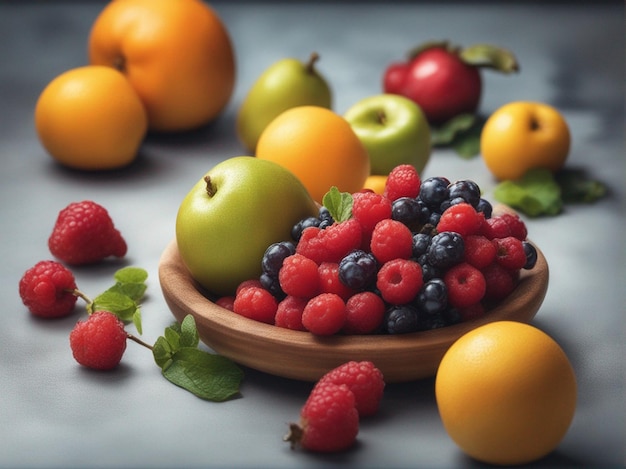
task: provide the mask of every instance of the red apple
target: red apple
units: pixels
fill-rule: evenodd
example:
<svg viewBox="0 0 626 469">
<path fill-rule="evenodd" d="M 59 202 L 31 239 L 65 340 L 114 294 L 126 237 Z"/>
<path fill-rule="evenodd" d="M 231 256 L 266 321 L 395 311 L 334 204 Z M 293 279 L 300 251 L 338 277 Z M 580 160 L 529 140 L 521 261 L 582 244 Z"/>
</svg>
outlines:
<svg viewBox="0 0 626 469">
<path fill-rule="evenodd" d="M 442 124 L 461 114 L 476 113 L 481 98 L 482 82 L 479 68 L 488 67 L 507 74 L 519 69 L 516 59 L 509 51 L 485 44 L 479 44 L 462 49 L 445 42 L 434 42 L 425 44 L 411 52 L 408 61 L 393 63 L 386 69 L 383 79 L 383 92 L 402 95 L 412 100 L 418 104 L 432 125 Z"/>
</svg>

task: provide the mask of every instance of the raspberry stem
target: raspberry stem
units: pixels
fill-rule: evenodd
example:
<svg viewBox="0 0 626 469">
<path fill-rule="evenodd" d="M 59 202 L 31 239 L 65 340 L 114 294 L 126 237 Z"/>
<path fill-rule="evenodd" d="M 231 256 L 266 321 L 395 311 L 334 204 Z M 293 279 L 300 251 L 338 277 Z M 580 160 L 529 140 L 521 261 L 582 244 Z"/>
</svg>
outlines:
<svg viewBox="0 0 626 469">
<path fill-rule="evenodd" d="M 127 338 L 151 350 L 153 350 L 153 346 L 147 343 L 130 333 L 127 333 Z"/>
<path fill-rule="evenodd" d="M 68 289 L 66 291 L 82 299 L 87 303 L 88 307 L 94 302 L 85 294 L 81 291 L 77 289 Z"/>
</svg>

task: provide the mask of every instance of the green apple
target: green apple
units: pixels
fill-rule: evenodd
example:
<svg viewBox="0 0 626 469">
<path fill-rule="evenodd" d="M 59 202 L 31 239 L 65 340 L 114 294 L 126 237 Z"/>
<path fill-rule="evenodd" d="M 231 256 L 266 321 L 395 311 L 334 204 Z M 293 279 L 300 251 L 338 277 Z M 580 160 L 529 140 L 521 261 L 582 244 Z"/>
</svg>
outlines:
<svg viewBox="0 0 626 469">
<path fill-rule="evenodd" d="M 260 277 L 262 257 L 268 246 L 275 242 L 290 240 L 292 226 L 303 218 L 318 215 L 318 208 L 299 179 L 283 167 L 275 163 L 249 156 L 238 156 L 226 160 L 213 167 L 193 186 L 180 205 L 176 220 L 176 238 L 179 252 L 192 277 L 204 288 L 218 296 L 232 295 L 242 281 Z"/>
<path fill-rule="evenodd" d="M 401 164 L 411 164 L 421 174 L 431 155 L 431 140 L 430 129 L 427 119 L 419 106 L 407 98 L 398 95 L 388 94 L 381 94 L 362 99 L 347 110 L 344 116 L 368 151 L 370 159 L 372 175 L 388 175 L 393 168 Z"/>
<path fill-rule="evenodd" d="M 297 106 L 312 105 L 323 107 L 330 109 L 332 104 L 332 97 L 330 87 L 325 79 L 314 66 L 319 58 L 319 54 L 313 53 L 307 63 L 294 58 L 287 58 L 277 61 L 262 73 L 250 89 L 237 114 L 236 129 L 238 137 L 248 151 L 254 154 L 259 137 L 265 128 L 273 119 L 284 111 Z"/>
</svg>

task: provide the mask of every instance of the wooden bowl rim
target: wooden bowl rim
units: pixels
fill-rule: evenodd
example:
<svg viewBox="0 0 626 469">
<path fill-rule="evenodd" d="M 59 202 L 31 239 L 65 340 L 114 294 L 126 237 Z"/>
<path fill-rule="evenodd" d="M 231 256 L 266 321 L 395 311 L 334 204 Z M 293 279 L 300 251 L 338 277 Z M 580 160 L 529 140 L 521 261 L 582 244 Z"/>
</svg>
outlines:
<svg viewBox="0 0 626 469">
<path fill-rule="evenodd" d="M 188 314 L 192 314 L 196 321 L 201 340 L 216 352 L 246 366 L 278 376 L 314 382 L 327 371 L 349 360 L 371 360 L 381 369 L 387 382 L 401 382 L 412 381 L 434 375 L 440 361 L 448 347 L 463 334 L 479 326 L 496 321 L 509 320 L 529 323 L 539 310 L 547 291 L 549 276 L 549 269 L 543 253 L 537 248 L 538 259 L 534 269 L 521 271 L 518 286 L 505 300 L 481 318 L 434 330 L 397 335 L 336 335 L 328 337 L 319 337 L 308 332 L 294 331 L 263 323 L 240 316 L 211 302 L 190 274 L 179 255 L 176 240 L 172 240 L 162 253 L 159 264 L 159 279 L 165 300 L 176 319 L 180 321 Z"/>
</svg>

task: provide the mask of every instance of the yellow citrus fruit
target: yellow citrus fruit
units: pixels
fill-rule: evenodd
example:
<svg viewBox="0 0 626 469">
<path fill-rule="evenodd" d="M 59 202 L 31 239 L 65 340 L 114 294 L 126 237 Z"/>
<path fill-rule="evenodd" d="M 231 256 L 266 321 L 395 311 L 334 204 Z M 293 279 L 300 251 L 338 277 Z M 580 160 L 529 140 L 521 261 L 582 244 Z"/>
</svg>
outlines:
<svg viewBox="0 0 626 469">
<path fill-rule="evenodd" d="M 53 158 L 65 166 L 83 170 L 105 170 L 123 167 L 134 161 L 147 130 L 147 117 L 143 106 L 137 94 L 123 74 L 109 67 L 99 66 L 84 66 L 67 71 L 53 79 L 44 89 L 38 99 L 35 110 L 35 127 L 42 145 Z"/>
<path fill-rule="evenodd" d="M 570 134 L 568 125 L 564 117 L 557 109 L 544 103 L 519 101 L 509 103 L 496 110 L 487 120 L 481 132 L 480 145 L 483 161 L 491 173 L 499 180 L 515 180 L 521 178 L 529 170 L 542 168 L 556 172 L 564 166 L 570 150 Z"/>
<path fill-rule="evenodd" d="M 261 135 L 257 145 L 256 154 L 258 158 L 272 161 L 286 167 L 300 179 L 314 200 L 321 203 L 324 195 L 332 186 L 336 186 L 340 191 L 353 193 L 362 189 L 365 181 L 370 173 L 370 163 L 367 151 L 346 120 L 341 116 L 326 108 L 315 106 L 298 106 L 283 112 L 270 122 Z"/>
<path fill-rule="evenodd" d="M 576 380 L 572 366 L 561 347 L 547 334 L 531 325 L 510 321 L 498 321 L 477 328 L 460 337 L 446 352 L 437 371 L 435 386 L 438 409 L 446 431 L 462 450 L 475 459 L 491 464 L 508 465 L 529 463 L 545 456 L 555 449 L 566 433 L 574 416 L 577 396 Z"/>
<path fill-rule="evenodd" d="M 108 2 L 93 24 L 90 33 L 88 47 L 91 64 L 115 67 L 124 73 L 141 98 L 147 110 L 150 128 L 157 131 L 182 131 L 192 129 L 208 123 L 218 116 L 228 103 L 234 88 L 236 71 L 234 50 L 227 29 L 215 11 L 205 2 L 198 0 L 118 0 Z"/>
<path fill-rule="evenodd" d="M 383 195 L 385 188 L 386 183 L 388 176 L 384 175 L 370 175 L 366 180 L 363 186 L 363 189 L 368 189 L 378 194 Z"/>
</svg>

